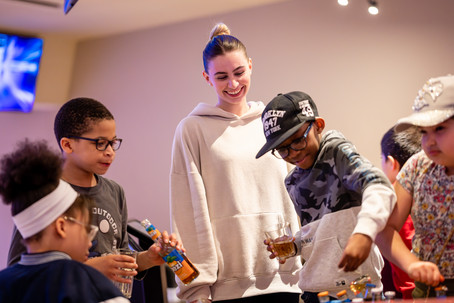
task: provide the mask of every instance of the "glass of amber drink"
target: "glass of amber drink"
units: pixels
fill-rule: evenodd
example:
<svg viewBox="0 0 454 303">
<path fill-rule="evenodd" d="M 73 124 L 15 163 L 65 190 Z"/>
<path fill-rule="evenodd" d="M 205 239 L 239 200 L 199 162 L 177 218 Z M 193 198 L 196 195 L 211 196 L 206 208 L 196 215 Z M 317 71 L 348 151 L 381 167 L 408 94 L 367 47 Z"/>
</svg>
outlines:
<svg viewBox="0 0 454 303">
<path fill-rule="evenodd" d="M 293 257 L 296 253 L 294 242 L 294 238 L 290 227 L 290 223 L 284 222 L 286 223 L 279 223 L 272 226 L 265 231 L 265 236 L 270 242 L 271 247 L 273 252 L 279 260 L 284 260 L 288 258 Z"/>
</svg>

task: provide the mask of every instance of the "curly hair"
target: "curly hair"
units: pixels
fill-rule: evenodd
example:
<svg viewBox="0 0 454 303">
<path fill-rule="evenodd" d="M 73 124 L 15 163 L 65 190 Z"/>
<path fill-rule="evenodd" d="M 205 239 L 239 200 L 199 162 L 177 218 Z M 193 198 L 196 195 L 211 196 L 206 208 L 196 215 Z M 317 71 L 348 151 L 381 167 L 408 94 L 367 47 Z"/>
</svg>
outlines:
<svg viewBox="0 0 454 303">
<path fill-rule="evenodd" d="M 0 174 L 0 193 L 2 196 L 5 204 L 12 204 L 12 214 L 14 215 L 20 212 L 38 200 L 52 192 L 58 185 L 62 170 L 62 159 L 60 155 L 50 149 L 45 140 L 32 142 L 27 139 L 18 143 L 17 149 L 11 153 L 4 156 L 0 162 L 1 169 Z"/>
<path fill-rule="evenodd" d="M 60 181 L 63 160 L 59 153 L 50 149 L 45 140 L 31 142 L 28 138 L 17 143 L 17 148 L 12 152 L 3 156 L 0 161 L 0 194 L 4 203 L 8 205 L 11 204 L 11 214 L 14 216 L 32 205 L 36 202 L 56 189 Z M 90 197 L 79 195 L 74 202 L 63 214 L 74 215 L 77 210 L 82 211 L 85 209 L 89 210 L 95 204 Z M 28 238 L 39 239 L 41 232 Z M 91 216 L 91 212 L 87 213 Z"/>
<path fill-rule="evenodd" d="M 72 136 L 81 136 L 85 133 L 91 130 L 94 124 L 102 120 L 114 120 L 112 113 L 100 102 L 94 99 L 83 97 L 72 99 L 64 104 L 57 113 L 54 122 L 54 133 L 61 150 L 60 142 L 61 138 Z"/>
</svg>

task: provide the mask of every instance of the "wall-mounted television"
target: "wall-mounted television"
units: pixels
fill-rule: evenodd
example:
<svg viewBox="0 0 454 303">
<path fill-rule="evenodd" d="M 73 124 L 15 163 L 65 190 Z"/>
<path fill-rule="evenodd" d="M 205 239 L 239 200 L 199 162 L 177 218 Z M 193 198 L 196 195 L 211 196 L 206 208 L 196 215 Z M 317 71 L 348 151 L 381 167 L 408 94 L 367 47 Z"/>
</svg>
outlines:
<svg viewBox="0 0 454 303">
<path fill-rule="evenodd" d="M 43 41 L 41 38 L 20 36 L 0 33 L 0 111 L 16 111 L 29 112 L 33 109 L 33 105 L 35 100 L 35 92 L 36 82 L 39 70 L 39 65 L 42 53 L 43 45 Z"/>
</svg>

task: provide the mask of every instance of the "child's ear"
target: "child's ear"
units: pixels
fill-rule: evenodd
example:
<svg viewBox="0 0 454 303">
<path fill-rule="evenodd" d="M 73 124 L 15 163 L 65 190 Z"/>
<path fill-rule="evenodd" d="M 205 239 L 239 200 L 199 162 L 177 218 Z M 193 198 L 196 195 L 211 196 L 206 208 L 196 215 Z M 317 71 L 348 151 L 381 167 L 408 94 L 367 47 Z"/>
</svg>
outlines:
<svg viewBox="0 0 454 303">
<path fill-rule="evenodd" d="M 66 229 L 68 225 L 65 219 L 61 217 L 60 217 L 56 220 L 55 225 L 56 229 L 56 233 L 59 237 L 64 238 L 68 237 L 67 236 L 67 231 Z"/>
<path fill-rule="evenodd" d="M 399 171 L 401 167 L 400 166 L 399 162 L 393 157 L 389 155 L 387 157 L 387 161 L 389 161 L 392 165 L 392 170 L 397 171 Z"/>
<path fill-rule="evenodd" d="M 325 126 L 325 122 L 323 118 L 318 118 L 320 117 L 316 118 L 315 123 L 314 121 L 316 128 L 316 129 L 319 134 L 324 130 Z"/>
<path fill-rule="evenodd" d="M 60 145 L 63 151 L 68 154 L 71 153 L 72 153 L 73 150 L 71 144 L 71 140 L 65 137 L 62 137 L 60 140 Z"/>
</svg>

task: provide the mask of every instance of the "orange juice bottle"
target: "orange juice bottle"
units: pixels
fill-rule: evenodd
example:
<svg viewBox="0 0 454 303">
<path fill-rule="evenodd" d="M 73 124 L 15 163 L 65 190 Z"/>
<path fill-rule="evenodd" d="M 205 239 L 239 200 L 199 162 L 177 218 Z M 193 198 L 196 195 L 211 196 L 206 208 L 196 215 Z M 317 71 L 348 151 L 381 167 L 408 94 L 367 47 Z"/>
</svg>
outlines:
<svg viewBox="0 0 454 303">
<path fill-rule="evenodd" d="M 187 257 L 184 253 L 169 245 L 161 246 L 162 250 L 160 251 L 160 255 L 180 280 L 186 285 L 192 282 L 199 275 L 199 271 L 197 269 Z M 153 240 L 158 243 L 161 236 L 160 231 L 156 227 L 152 225 L 148 219 L 144 219 L 141 223 Z"/>
</svg>

